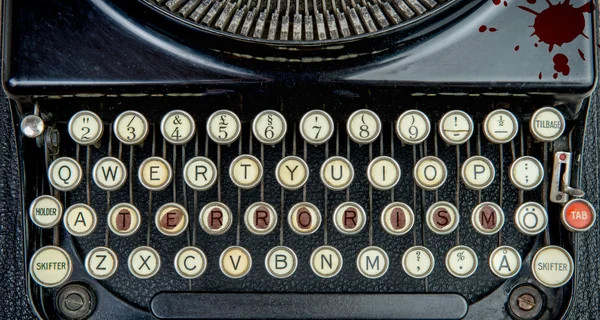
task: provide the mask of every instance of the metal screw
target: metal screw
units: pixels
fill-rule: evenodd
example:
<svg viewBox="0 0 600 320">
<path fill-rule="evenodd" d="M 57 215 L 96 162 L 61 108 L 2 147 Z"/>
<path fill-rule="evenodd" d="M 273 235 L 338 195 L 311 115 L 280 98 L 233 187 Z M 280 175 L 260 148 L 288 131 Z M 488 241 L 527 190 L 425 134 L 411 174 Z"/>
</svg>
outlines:
<svg viewBox="0 0 600 320">
<path fill-rule="evenodd" d="M 533 309 L 535 307 L 536 303 L 535 299 L 532 295 L 528 294 L 523 294 L 518 297 L 517 302 L 518 300 L 518 306 L 521 310 L 525 311 L 529 311 Z"/>
<path fill-rule="evenodd" d="M 72 311 L 76 311 L 82 308 L 84 304 L 84 298 L 78 293 L 72 293 L 67 296 L 65 300 L 65 307 Z"/>
<path fill-rule="evenodd" d="M 90 316 L 94 311 L 96 304 L 95 296 L 91 288 L 84 284 L 72 283 L 63 287 L 58 293 L 56 302 L 58 309 L 64 318 L 75 320 L 84 319 Z"/>
<path fill-rule="evenodd" d="M 509 314 L 514 319 L 524 320 L 535 319 L 545 310 L 545 297 L 541 291 L 534 286 L 529 284 L 524 284 L 514 288 L 509 296 L 508 303 L 508 308 Z"/>
</svg>

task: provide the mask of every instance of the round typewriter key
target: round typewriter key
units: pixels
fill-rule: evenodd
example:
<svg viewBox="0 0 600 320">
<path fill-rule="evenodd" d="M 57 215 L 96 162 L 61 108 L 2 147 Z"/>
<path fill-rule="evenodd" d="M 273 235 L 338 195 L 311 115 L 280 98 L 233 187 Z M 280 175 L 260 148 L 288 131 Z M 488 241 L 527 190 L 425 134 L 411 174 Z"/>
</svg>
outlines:
<svg viewBox="0 0 600 320">
<path fill-rule="evenodd" d="M 78 112 L 72 116 L 68 124 L 68 132 L 72 139 L 77 143 L 81 145 L 92 145 L 99 141 L 103 133 L 103 125 L 102 121 L 98 115 L 90 111 L 84 110 Z"/>
<path fill-rule="evenodd" d="M 548 222 L 548 218 L 547 213 L 544 207 L 538 203 L 532 202 L 528 202 L 523 204 L 516 210 L 514 220 L 515 218 L 515 224 L 518 230 L 522 233 L 526 235 L 533 236 L 538 234 L 543 231 L 546 227 Z"/>
<path fill-rule="evenodd" d="M 218 173 L 217 169 L 214 163 L 209 159 L 205 157 L 195 157 L 187 162 L 184 168 L 184 179 L 187 185 L 194 190 L 200 191 L 204 191 L 210 189 L 215 183 L 217 179 Z"/>
<path fill-rule="evenodd" d="M 467 142 L 471 136 L 474 130 L 473 122 L 470 116 L 465 112 L 458 110 L 454 110 L 445 114 L 439 122 L 439 131 L 442 138 L 445 142 L 451 145 L 458 145 Z"/>
<path fill-rule="evenodd" d="M 493 143 L 501 144 L 510 142 L 515 137 L 518 132 L 519 126 L 517 119 L 512 112 L 504 109 L 497 109 L 488 114 L 484 121 L 483 127 L 485 136 Z"/>
<path fill-rule="evenodd" d="M 334 211 L 333 220 L 334 225 L 339 232 L 346 235 L 351 235 L 359 233 L 365 225 L 366 219 L 366 214 L 364 209 L 358 203 L 352 202 L 344 202 L 337 207 Z"/>
<path fill-rule="evenodd" d="M 329 278 L 333 277 L 338 274 L 342 267 L 343 263 L 343 259 L 339 251 L 333 247 L 325 245 L 317 248 L 312 254 L 310 258 L 310 262 L 311 268 L 316 275 L 323 278 Z"/>
<path fill-rule="evenodd" d="M 155 223 L 159 231 L 163 234 L 169 236 L 176 236 L 180 234 L 186 230 L 188 225 L 188 214 L 186 209 L 182 206 L 176 203 L 167 203 L 159 208 L 155 216 Z"/>
<path fill-rule="evenodd" d="M 44 287 L 55 287 L 59 286 L 68 280 L 72 272 L 72 262 L 68 253 L 62 248 L 55 246 L 44 246 L 34 253 L 29 264 L 29 272 L 34 281 L 38 284 Z"/>
<path fill-rule="evenodd" d="M 434 203 L 428 210 L 427 213 L 427 224 L 430 229 L 435 233 L 441 235 L 445 235 L 450 233 L 454 231 L 458 226 L 460 217 L 459 216 L 458 210 L 455 206 L 448 202 L 442 201 Z"/>
<path fill-rule="evenodd" d="M 423 158 L 418 161 L 414 168 L 413 174 L 416 182 L 418 186 L 425 190 L 433 191 L 439 188 L 443 185 L 446 180 L 447 174 L 447 170 L 446 166 L 442 160 L 436 157 L 432 156 L 428 156 Z"/>
<path fill-rule="evenodd" d="M 40 116 L 33 114 L 24 117 L 21 121 L 20 126 L 22 134 L 29 138 L 33 139 L 38 137 L 44 132 L 45 128 L 45 124 L 43 120 Z"/>
<path fill-rule="evenodd" d="M 235 279 L 243 277 L 248 274 L 252 266 L 252 259 L 249 252 L 245 248 L 238 246 L 231 246 L 226 249 L 221 255 L 219 261 L 221 271 L 227 276 Z"/>
<path fill-rule="evenodd" d="M 99 160 L 94 166 L 92 170 L 92 176 L 94 181 L 101 189 L 109 191 L 117 190 L 125 184 L 127 177 L 127 171 L 124 164 L 119 159 L 112 157 L 106 157 Z"/>
<path fill-rule="evenodd" d="M 204 253 L 199 249 L 195 247 L 189 246 L 180 250 L 176 255 L 174 260 L 174 264 L 176 272 L 182 277 L 186 279 L 194 279 L 200 276 L 205 272 L 207 263 L 206 257 Z"/>
<path fill-rule="evenodd" d="M 334 122 L 330 115 L 324 111 L 320 110 L 311 110 L 303 116 L 300 122 L 300 132 L 304 140 L 308 143 L 314 145 L 319 145 L 323 144 L 329 140 L 333 134 L 334 130 Z"/>
<path fill-rule="evenodd" d="M 260 235 L 264 235 L 268 234 L 273 231 L 277 224 L 277 213 L 274 207 L 268 203 L 262 202 L 258 202 L 249 206 L 246 211 L 244 217 L 244 221 L 248 230 L 254 234 Z"/>
<path fill-rule="evenodd" d="M 195 122 L 191 115 L 183 110 L 172 110 L 163 117 L 161 123 L 161 132 L 165 140 L 173 144 L 178 145 L 185 144 L 191 140 L 195 133 Z"/>
<path fill-rule="evenodd" d="M 172 178 L 172 170 L 170 164 L 164 159 L 160 157 L 150 157 L 143 161 L 140 165 L 138 172 L 138 177 L 141 183 L 147 190 L 158 191 L 164 190 L 171 182 Z"/>
<path fill-rule="evenodd" d="M 97 223 L 97 215 L 94 209 L 86 204 L 79 203 L 71 206 L 66 210 L 63 221 L 65 228 L 71 235 L 76 236 L 86 236 L 91 234 L 95 230 Z"/>
<path fill-rule="evenodd" d="M 281 113 L 273 110 L 264 110 L 257 115 L 254 119 L 252 125 L 254 135 L 262 144 L 272 145 L 280 142 L 285 136 L 287 129 L 287 124 L 285 119 Z"/>
<path fill-rule="evenodd" d="M 484 157 L 480 156 L 474 156 L 467 159 L 463 164 L 461 170 L 461 176 L 464 183 L 468 188 L 475 190 L 482 190 L 489 186 L 493 181 L 495 177 L 495 170 L 493 165 L 490 160 Z"/>
<path fill-rule="evenodd" d="M 37 197 L 30 205 L 29 210 L 29 215 L 33 223 L 38 226 L 42 228 L 51 228 L 58 224 L 62 216 L 63 211 L 63 207 L 59 200 L 51 196 L 45 195 Z"/>
<path fill-rule="evenodd" d="M 320 227 L 321 223 L 321 214 L 318 208 L 312 204 L 307 202 L 302 202 L 295 205 L 289 210 L 288 217 L 288 223 L 293 231 L 298 234 L 303 235 L 308 235 L 313 233 Z"/>
<path fill-rule="evenodd" d="M 514 276 L 519 272 L 521 268 L 522 260 L 520 255 L 518 251 L 512 247 L 508 246 L 500 246 L 493 251 L 490 255 L 489 260 L 489 267 L 492 272 L 497 276 L 501 278 L 506 279 L 510 278 Z"/>
<path fill-rule="evenodd" d="M 141 113 L 134 111 L 125 111 L 116 118 L 113 129 L 117 138 L 124 144 L 131 145 L 141 144 L 147 136 L 149 130 L 149 126 L 146 118 Z"/>
<path fill-rule="evenodd" d="M 402 142 L 412 145 L 418 144 L 424 141 L 429 135 L 431 128 L 429 119 L 424 113 L 418 110 L 409 110 L 400 115 L 396 123 L 396 133 Z"/>
<path fill-rule="evenodd" d="M 245 189 L 250 189 L 258 185 L 262 178 L 263 172 L 263 168 L 261 162 L 255 157 L 251 155 L 240 155 L 232 161 L 229 171 L 230 176 L 234 184 L 240 188 Z"/>
<path fill-rule="evenodd" d="M 564 117 L 557 109 L 550 107 L 545 107 L 537 110 L 532 116 L 530 122 L 530 130 L 532 134 L 538 141 L 547 142 L 552 142 L 561 136 L 564 132 L 566 123 Z"/>
<path fill-rule="evenodd" d="M 282 246 L 278 246 L 271 249 L 267 254 L 265 260 L 265 265 L 267 270 L 273 277 L 281 279 L 286 278 L 290 276 L 296 271 L 297 265 L 297 257 L 293 250 L 288 247 Z"/>
<path fill-rule="evenodd" d="M 531 264 L 533 274 L 537 281 L 546 287 L 555 288 L 565 285 L 571 278 L 574 272 L 574 263 L 570 254 L 563 248 L 556 246 L 547 246 L 540 249 L 535 255 Z"/>
<path fill-rule="evenodd" d="M 159 255 L 156 250 L 148 246 L 142 246 L 133 250 L 129 256 L 128 261 L 128 266 L 131 273 L 136 277 L 142 279 L 147 279 L 153 277 L 159 270 L 161 266 L 161 260 Z"/>
<path fill-rule="evenodd" d="M 296 156 L 289 156 L 282 159 L 278 164 L 276 168 L 276 178 L 279 184 L 284 188 L 288 190 L 296 190 L 300 188 L 305 184 L 308 179 L 309 175 L 309 168 L 304 160 Z"/>
<path fill-rule="evenodd" d="M 500 231 L 504 224 L 505 216 L 503 210 L 497 204 L 490 202 L 484 202 L 475 207 L 472 214 L 471 218 L 471 222 L 477 232 L 484 235 L 491 235 L 495 234 Z"/>
<path fill-rule="evenodd" d="M 109 248 L 100 246 L 93 249 L 86 255 L 85 260 L 85 266 L 86 270 L 93 278 L 101 280 L 106 279 L 112 276 L 116 271 L 118 267 L 118 260 L 117 256 L 115 252 Z"/>
<path fill-rule="evenodd" d="M 350 138 L 355 142 L 359 144 L 367 144 L 373 142 L 380 135 L 381 129 L 381 122 L 379 116 L 373 111 L 366 109 L 356 110 L 353 114 L 351 114 L 347 122 L 347 130 Z"/>
<path fill-rule="evenodd" d="M 367 169 L 367 175 L 370 182 L 373 187 L 379 190 L 388 190 L 396 186 L 401 176 L 401 172 L 400 167 L 396 161 L 390 157 L 385 156 L 381 156 L 372 160 L 369 165 Z"/>
<path fill-rule="evenodd" d="M 81 183 L 82 177 L 82 169 L 79 163 L 74 159 L 67 157 L 61 157 L 53 161 L 50 165 L 48 171 L 49 182 L 59 191 L 70 191 L 76 188 Z"/>
<path fill-rule="evenodd" d="M 588 201 L 581 199 L 575 199 L 568 202 L 563 208 L 561 214 L 561 219 L 564 225 L 569 231 L 576 232 L 581 232 L 589 230 L 594 224 L 596 219 L 596 212 L 593 206 Z"/>
<path fill-rule="evenodd" d="M 219 235 L 224 233 L 231 227 L 232 221 L 232 215 L 231 211 L 228 206 L 223 203 L 219 202 L 212 202 L 205 205 L 200 212 L 199 218 L 202 229 L 209 234 L 214 235 Z"/>
<path fill-rule="evenodd" d="M 543 181 L 544 175 L 544 170 L 542 164 L 535 158 L 528 156 L 517 158 L 511 165 L 510 170 L 510 180 L 516 187 L 522 190 L 531 190 L 537 187 Z"/>
<path fill-rule="evenodd" d="M 236 114 L 228 110 L 218 110 L 209 117 L 207 121 L 207 132 L 209 136 L 216 144 L 227 145 L 232 143 L 239 137 L 241 129 L 241 122 Z"/>
<path fill-rule="evenodd" d="M 109 227 L 112 232 L 120 236 L 129 236 L 135 233 L 138 229 L 140 225 L 141 216 L 137 208 L 129 203 L 121 203 L 116 205 L 110 210 L 107 218 Z"/>
<path fill-rule="evenodd" d="M 382 276 L 387 272 L 389 265 L 389 259 L 387 253 L 382 249 L 378 247 L 374 246 L 369 246 L 359 252 L 357 259 L 357 267 L 359 271 L 364 277 L 372 279 L 380 278 Z"/>
<path fill-rule="evenodd" d="M 321 167 L 320 172 L 320 176 L 322 181 L 326 187 L 332 190 L 337 191 L 343 190 L 347 188 L 352 182 L 354 177 L 354 170 L 352 164 L 346 159 L 337 155 L 326 160 Z"/>
<path fill-rule="evenodd" d="M 433 255 L 430 250 L 424 247 L 420 246 L 413 246 L 407 250 L 404 254 L 402 258 L 402 266 L 404 271 L 410 276 L 414 278 L 419 279 L 427 277 L 433 270 L 435 265 L 435 260 Z"/>
<path fill-rule="evenodd" d="M 445 263 L 448 271 L 454 276 L 458 278 L 466 278 L 471 276 L 476 270 L 478 266 L 478 259 L 476 254 L 471 248 L 466 246 L 459 245 L 450 249 L 446 256 Z"/>
<path fill-rule="evenodd" d="M 407 233 L 412 229 L 415 219 L 414 214 L 412 210 L 409 206 L 404 203 L 399 202 L 395 202 L 386 206 L 383 210 L 381 216 L 381 223 L 383 227 L 386 232 L 392 235 L 403 235 Z"/>
</svg>

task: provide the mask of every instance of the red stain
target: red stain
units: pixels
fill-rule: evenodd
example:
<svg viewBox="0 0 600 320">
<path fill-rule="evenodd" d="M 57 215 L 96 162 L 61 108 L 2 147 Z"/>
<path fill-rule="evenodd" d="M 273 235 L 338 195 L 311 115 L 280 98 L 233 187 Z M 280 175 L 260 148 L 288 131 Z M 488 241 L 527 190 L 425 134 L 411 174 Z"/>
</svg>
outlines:
<svg viewBox="0 0 600 320">
<path fill-rule="evenodd" d="M 479 32 L 483 33 L 484 32 L 487 30 L 487 26 L 483 25 L 479 27 Z"/>
<path fill-rule="evenodd" d="M 497 30 L 498 29 L 491 27 L 493 28 L 489 28 L 489 31 L 492 32 L 496 32 Z"/>
<path fill-rule="evenodd" d="M 554 79 L 557 79 L 558 78 L 558 74 L 556 73 L 554 73 L 553 76 Z"/>
<path fill-rule="evenodd" d="M 520 47 L 521 46 L 517 46 L 514 48 L 515 51 L 519 51 Z"/>
<path fill-rule="evenodd" d="M 536 2 L 536 0 L 528 0 L 526 1 L 530 4 L 535 4 Z"/>
<path fill-rule="evenodd" d="M 584 61 L 586 60 L 585 57 L 584 53 L 580 50 L 582 49 L 578 49 L 578 52 L 582 60 Z"/>
<path fill-rule="evenodd" d="M 506 1 L 504 1 L 504 6 L 507 7 L 508 6 L 508 2 Z"/>
<path fill-rule="evenodd" d="M 568 64 L 569 61 L 567 57 L 563 54 L 556 54 L 553 58 L 554 65 L 554 69 L 559 73 L 561 73 L 565 76 L 568 76 L 570 72 L 570 68 Z"/>
<path fill-rule="evenodd" d="M 501 2 L 501 0 L 492 0 L 492 1 L 495 5 L 499 5 Z"/>
<path fill-rule="evenodd" d="M 536 47 L 540 46 L 536 43 L 533 45 Z"/>
<path fill-rule="evenodd" d="M 553 5 L 550 0 L 546 0 L 550 6 L 539 13 L 525 6 L 518 6 L 523 10 L 536 15 L 533 26 L 534 30 L 531 36 L 538 35 L 539 42 L 543 42 L 549 45 L 549 52 L 551 52 L 555 45 L 559 47 L 566 43 L 570 43 L 580 35 L 587 37 L 583 32 L 585 27 L 585 18 L 584 13 L 592 12 L 596 7 L 591 1 L 578 8 L 573 7 L 569 0 L 564 0 L 564 2 Z"/>
<path fill-rule="evenodd" d="M 538 77 L 541 81 L 542 77 L 542 72 L 540 72 Z"/>
</svg>

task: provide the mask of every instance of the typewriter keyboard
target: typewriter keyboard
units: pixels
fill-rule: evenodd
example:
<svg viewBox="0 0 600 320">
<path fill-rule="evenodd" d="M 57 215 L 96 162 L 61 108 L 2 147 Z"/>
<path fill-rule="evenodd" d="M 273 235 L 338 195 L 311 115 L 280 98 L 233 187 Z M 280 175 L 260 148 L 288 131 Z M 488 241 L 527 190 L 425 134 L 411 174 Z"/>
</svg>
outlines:
<svg viewBox="0 0 600 320">
<path fill-rule="evenodd" d="M 151 114 L 133 110 L 114 112 L 76 111 L 68 121 L 58 121 L 46 128 L 38 187 L 41 192 L 28 204 L 30 218 L 42 236 L 42 246 L 30 257 L 30 275 L 39 286 L 56 289 L 74 277 L 81 279 L 84 272 L 103 283 L 104 287 L 132 304 L 146 307 L 156 293 L 167 291 L 230 292 L 383 292 L 457 292 L 470 302 L 480 299 L 509 279 L 532 275 L 543 287 L 556 288 L 569 283 L 575 268 L 571 253 L 550 237 L 557 232 L 584 232 L 595 223 L 595 209 L 569 181 L 578 154 L 569 148 L 552 147 L 554 142 L 568 135 L 569 123 L 558 109 L 544 106 L 523 118 L 508 108 L 490 108 L 487 115 L 473 117 L 469 112 L 452 108 L 440 113 L 414 109 L 383 115 L 367 107 L 343 115 L 324 109 L 304 110 L 297 116 L 287 116 L 286 109 L 261 111 L 248 115 L 248 111 L 215 109 L 207 114 L 190 109 Z M 33 129 L 31 123 L 22 123 L 22 130 Z"/>
</svg>

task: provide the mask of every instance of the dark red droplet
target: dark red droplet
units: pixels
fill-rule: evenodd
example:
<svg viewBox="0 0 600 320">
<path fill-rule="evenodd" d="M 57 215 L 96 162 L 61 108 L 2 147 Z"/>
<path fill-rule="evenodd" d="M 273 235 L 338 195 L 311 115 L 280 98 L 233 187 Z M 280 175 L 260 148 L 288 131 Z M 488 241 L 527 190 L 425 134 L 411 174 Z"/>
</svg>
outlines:
<svg viewBox="0 0 600 320">
<path fill-rule="evenodd" d="M 536 0 L 528 0 L 526 1 L 530 4 L 535 4 L 536 2 Z"/>
<path fill-rule="evenodd" d="M 556 73 L 554 73 L 553 76 L 554 79 L 557 79 L 558 78 L 558 74 Z"/>
<path fill-rule="evenodd" d="M 559 158 L 562 162 L 563 161 L 566 159 L 566 156 L 563 152 L 562 154 L 560 154 Z"/>
<path fill-rule="evenodd" d="M 508 2 L 506 1 L 504 1 L 504 6 L 507 7 L 508 6 Z"/>
<path fill-rule="evenodd" d="M 487 26 L 483 25 L 479 27 L 479 32 L 483 33 L 484 32 L 487 30 Z"/>
<path fill-rule="evenodd" d="M 495 32 L 498 30 L 495 28 L 489 28 L 489 31 L 491 32 Z"/>
<path fill-rule="evenodd" d="M 515 51 L 519 51 L 520 47 L 521 46 L 517 46 L 514 48 Z"/>
<path fill-rule="evenodd" d="M 492 0 L 492 1 L 495 5 L 499 5 L 501 2 L 501 0 Z"/>
<path fill-rule="evenodd" d="M 584 53 L 580 50 L 582 49 L 578 49 L 578 52 L 582 60 L 584 61 L 586 60 L 585 57 Z"/>
<path fill-rule="evenodd" d="M 563 54 L 556 54 L 553 58 L 554 65 L 554 69 L 559 73 L 561 73 L 565 76 L 568 76 L 570 72 L 570 68 L 568 64 L 569 61 L 567 57 Z"/>
<path fill-rule="evenodd" d="M 540 72 L 538 77 L 541 81 L 542 77 L 542 72 Z"/>
<path fill-rule="evenodd" d="M 536 47 L 540 46 L 536 43 L 533 45 Z"/>
</svg>

